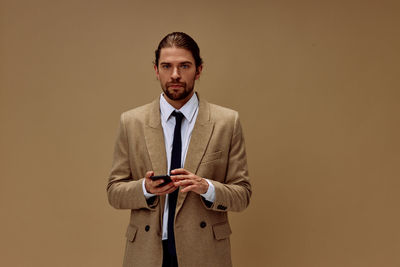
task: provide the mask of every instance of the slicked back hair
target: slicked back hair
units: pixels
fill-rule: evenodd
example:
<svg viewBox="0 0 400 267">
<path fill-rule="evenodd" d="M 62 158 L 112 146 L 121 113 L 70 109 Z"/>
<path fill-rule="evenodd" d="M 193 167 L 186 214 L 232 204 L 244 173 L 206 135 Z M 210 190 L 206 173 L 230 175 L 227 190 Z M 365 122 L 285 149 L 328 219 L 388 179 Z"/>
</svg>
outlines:
<svg viewBox="0 0 400 267">
<path fill-rule="evenodd" d="M 202 65 L 203 61 L 201 57 L 200 56 L 200 50 L 196 42 L 188 34 L 181 32 L 172 32 L 164 37 L 160 42 L 156 51 L 155 52 L 155 59 L 154 63 L 158 68 L 160 53 L 162 48 L 167 48 L 171 47 L 182 48 L 187 50 L 191 52 L 193 57 L 195 61 L 196 69 L 200 66 Z"/>
</svg>

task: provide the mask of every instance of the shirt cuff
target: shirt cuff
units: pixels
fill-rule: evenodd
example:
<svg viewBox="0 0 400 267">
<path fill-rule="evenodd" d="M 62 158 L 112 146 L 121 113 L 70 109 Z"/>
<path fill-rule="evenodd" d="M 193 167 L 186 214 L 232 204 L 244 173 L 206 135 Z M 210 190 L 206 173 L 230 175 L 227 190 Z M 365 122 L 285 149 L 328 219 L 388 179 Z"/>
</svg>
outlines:
<svg viewBox="0 0 400 267">
<path fill-rule="evenodd" d="M 203 197 L 208 201 L 213 202 L 215 201 L 215 188 L 213 184 L 207 179 L 204 179 L 208 182 L 209 186 L 208 189 L 206 193 L 200 195 Z"/>
<path fill-rule="evenodd" d="M 145 180 L 143 180 L 142 185 L 143 192 L 146 199 L 148 199 L 154 196 L 156 196 L 155 194 L 149 193 L 147 191 L 145 187 Z"/>
</svg>

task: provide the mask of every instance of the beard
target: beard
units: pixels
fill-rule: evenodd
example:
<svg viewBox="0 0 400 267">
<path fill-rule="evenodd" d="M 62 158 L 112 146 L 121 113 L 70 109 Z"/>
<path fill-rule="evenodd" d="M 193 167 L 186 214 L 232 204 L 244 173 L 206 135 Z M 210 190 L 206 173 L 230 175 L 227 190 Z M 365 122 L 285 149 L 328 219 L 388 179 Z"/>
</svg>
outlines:
<svg viewBox="0 0 400 267">
<path fill-rule="evenodd" d="M 193 91 L 194 87 L 194 82 L 193 85 L 191 87 L 187 87 L 187 84 L 184 82 L 169 82 L 162 86 L 162 89 L 164 93 L 169 99 L 174 100 L 182 100 L 187 98 Z M 169 88 L 173 85 L 177 85 L 182 86 L 179 88 Z"/>
</svg>

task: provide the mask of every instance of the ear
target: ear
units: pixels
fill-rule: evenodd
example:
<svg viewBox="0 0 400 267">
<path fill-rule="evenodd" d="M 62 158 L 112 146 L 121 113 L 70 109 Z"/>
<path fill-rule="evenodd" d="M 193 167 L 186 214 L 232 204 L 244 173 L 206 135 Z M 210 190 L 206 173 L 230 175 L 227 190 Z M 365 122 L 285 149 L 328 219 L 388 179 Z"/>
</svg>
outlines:
<svg viewBox="0 0 400 267">
<path fill-rule="evenodd" d="M 199 79 L 202 72 L 203 66 L 204 65 L 199 65 L 201 66 L 197 67 L 196 72 L 195 80 L 198 80 Z"/>
<path fill-rule="evenodd" d="M 154 67 L 153 65 L 157 79 L 159 80 L 159 72 L 158 68 L 154 63 Z"/>
</svg>

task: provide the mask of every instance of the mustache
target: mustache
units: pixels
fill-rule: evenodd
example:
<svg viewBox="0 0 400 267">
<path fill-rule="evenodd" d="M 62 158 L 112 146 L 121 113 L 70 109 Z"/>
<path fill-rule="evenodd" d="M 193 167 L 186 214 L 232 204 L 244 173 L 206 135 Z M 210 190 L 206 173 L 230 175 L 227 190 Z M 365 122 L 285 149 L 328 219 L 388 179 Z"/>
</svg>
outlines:
<svg viewBox="0 0 400 267">
<path fill-rule="evenodd" d="M 171 86 L 175 86 L 178 85 L 184 87 L 186 86 L 186 83 L 184 82 L 167 82 L 166 85 L 167 87 Z"/>
</svg>

